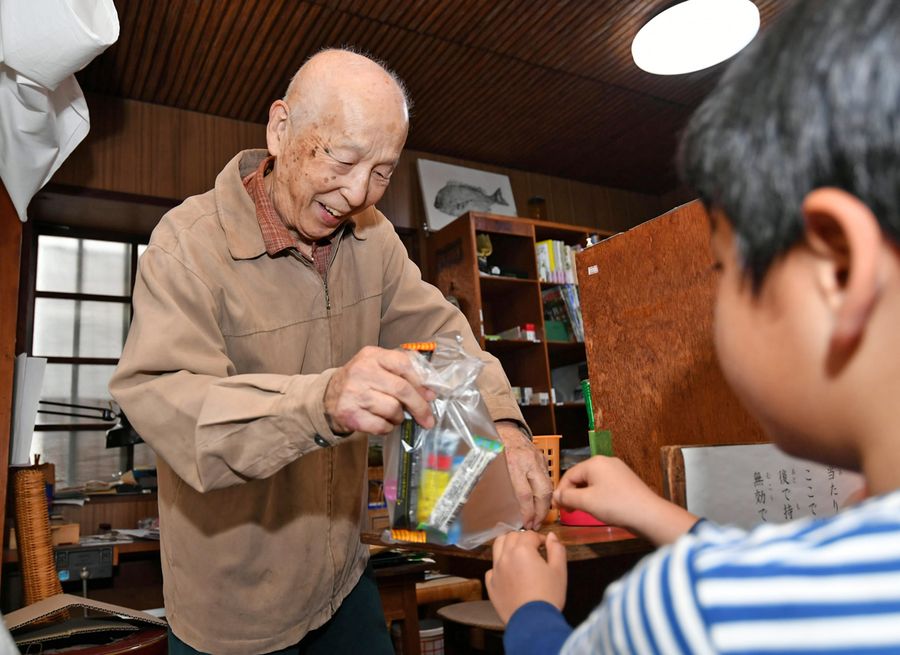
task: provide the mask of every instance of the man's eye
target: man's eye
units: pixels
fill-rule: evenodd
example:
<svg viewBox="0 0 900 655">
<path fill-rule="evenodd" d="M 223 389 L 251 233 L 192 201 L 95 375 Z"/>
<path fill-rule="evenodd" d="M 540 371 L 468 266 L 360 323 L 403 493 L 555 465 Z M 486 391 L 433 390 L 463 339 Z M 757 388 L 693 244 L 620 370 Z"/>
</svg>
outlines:
<svg viewBox="0 0 900 655">
<path fill-rule="evenodd" d="M 722 263 L 717 261 L 712 264 L 711 269 L 712 271 L 717 273 L 722 271 L 724 267 Z"/>
</svg>

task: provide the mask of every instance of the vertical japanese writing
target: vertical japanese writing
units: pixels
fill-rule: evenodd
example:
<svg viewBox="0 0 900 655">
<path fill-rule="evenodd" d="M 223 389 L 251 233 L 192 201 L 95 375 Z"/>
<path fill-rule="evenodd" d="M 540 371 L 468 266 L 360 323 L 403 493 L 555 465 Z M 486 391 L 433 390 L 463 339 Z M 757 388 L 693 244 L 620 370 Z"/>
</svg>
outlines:
<svg viewBox="0 0 900 655">
<path fill-rule="evenodd" d="M 764 507 L 757 507 L 757 512 L 763 522 L 767 521 L 767 511 L 765 507 L 767 498 L 764 479 L 762 473 L 758 471 L 753 471 L 753 484 L 755 501 L 757 505 L 761 505 Z"/>
</svg>

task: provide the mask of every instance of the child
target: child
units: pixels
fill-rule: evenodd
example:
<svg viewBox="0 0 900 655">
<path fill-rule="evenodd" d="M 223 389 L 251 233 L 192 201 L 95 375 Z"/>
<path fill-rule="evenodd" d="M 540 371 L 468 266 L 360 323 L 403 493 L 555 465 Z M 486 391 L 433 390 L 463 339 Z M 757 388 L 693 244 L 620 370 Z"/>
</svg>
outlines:
<svg viewBox="0 0 900 655">
<path fill-rule="evenodd" d="M 900 3 L 895 0 L 801 0 L 737 59 L 691 119 L 680 146 L 681 173 L 705 201 L 712 218 L 711 242 L 719 272 L 714 338 L 722 368 L 735 391 L 781 449 L 791 454 L 862 472 L 871 498 L 831 518 L 762 526 L 750 532 L 712 525 L 655 496 L 619 459 L 596 457 L 571 469 L 554 495 L 558 506 L 586 510 L 601 519 L 639 532 L 663 547 L 608 589 L 603 602 L 574 633 L 560 614 L 566 587 L 565 550 L 552 534 L 546 538 L 547 560 L 537 552 L 542 540 L 535 532 L 512 533 L 496 540 L 486 589 L 508 628 L 504 636 L 507 653 L 636 653 L 791 652 L 866 653 L 900 652 L 900 202 Z"/>
</svg>

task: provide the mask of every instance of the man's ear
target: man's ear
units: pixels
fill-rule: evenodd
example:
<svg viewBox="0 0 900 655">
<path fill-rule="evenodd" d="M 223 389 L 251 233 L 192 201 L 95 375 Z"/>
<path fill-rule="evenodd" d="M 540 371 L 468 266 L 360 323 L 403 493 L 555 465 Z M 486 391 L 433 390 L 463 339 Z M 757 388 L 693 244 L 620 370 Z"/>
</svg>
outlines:
<svg viewBox="0 0 900 655">
<path fill-rule="evenodd" d="M 281 154 L 282 145 L 286 137 L 289 119 L 289 106 L 282 100 L 275 100 L 270 107 L 266 133 L 268 153 L 277 157 Z"/>
<path fill-rule="evenodd" d="M 834 315 L 829 351 L 829 362 L 839 367 L 847 360 L 861 340 L 880 293 L 879 258 L 883 252 L 883 237 L 877 218 L 867 206 L 855 196 L 840 189 L 826 187 L 813 190 L 805 198 L 802 205 L 806 241 L 814 252 L 825 259 L 827 277 L 825 286 Z"/>
</svg>

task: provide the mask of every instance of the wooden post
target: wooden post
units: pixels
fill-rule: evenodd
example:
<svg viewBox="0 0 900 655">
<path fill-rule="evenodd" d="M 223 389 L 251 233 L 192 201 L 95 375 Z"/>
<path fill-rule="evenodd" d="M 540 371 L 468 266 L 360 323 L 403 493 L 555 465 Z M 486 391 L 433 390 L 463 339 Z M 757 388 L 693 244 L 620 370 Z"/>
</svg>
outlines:
<svg viewBox="0 0 900 655">
<path fill-rule="evenodd" d="M 11 433 L 12 398 L 16 349 L 17 317 L 21 250 L 22 242 L 22 225 L 4 186 L 0 181 L 0 543 L 3 542 L 6 499 L 9 467 L 9 452 Z"/>
</svg>

